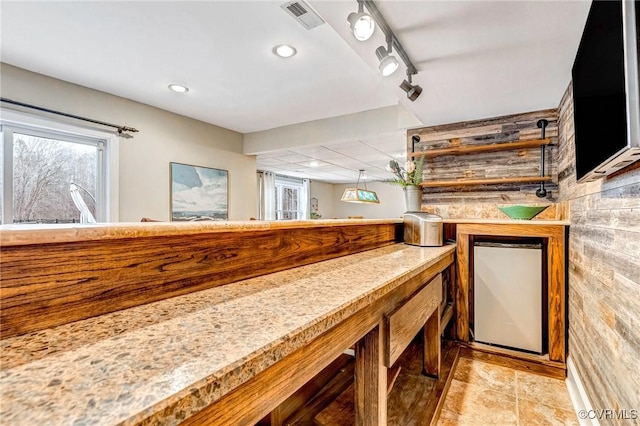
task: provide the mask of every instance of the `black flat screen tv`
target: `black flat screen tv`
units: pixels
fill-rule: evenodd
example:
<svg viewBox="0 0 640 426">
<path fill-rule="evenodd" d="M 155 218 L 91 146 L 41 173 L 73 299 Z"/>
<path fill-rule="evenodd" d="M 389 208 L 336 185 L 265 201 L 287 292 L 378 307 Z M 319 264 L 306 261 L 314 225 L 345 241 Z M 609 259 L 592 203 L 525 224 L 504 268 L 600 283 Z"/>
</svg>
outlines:
<svg viewBox="0 0 640 426">
<path fill-rule="evenodd" d="M 621 169 L 640 159 L 640 106 L 638 58 L 640 54 L 640 7 L 634 0 L 593 0 L 572 70 L 576 164 L 576 175 L 579 182 L 592 181 Z"/>
</svg>

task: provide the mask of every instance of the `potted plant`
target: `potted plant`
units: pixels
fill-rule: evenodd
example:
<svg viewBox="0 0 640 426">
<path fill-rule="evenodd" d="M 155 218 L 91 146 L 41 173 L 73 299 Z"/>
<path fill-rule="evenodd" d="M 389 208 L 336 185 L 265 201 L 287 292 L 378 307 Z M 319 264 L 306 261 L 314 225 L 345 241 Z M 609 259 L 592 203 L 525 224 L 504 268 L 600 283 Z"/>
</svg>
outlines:
<svg viewBox="0 0 640 426">
<path fill-rule="evenodd" d="M 396 177 L 383 180 L 383 182 L 401 186 L 405 192 L 406 207 L 408 212 L 415 211 L 421 211 L 422 193 L 421 187 L 419 186 L 422 181 L 422 170 L 424 157 L 420 157 L 417 161 L 410 160 L 406 162 L 404 167 L 400 166 L 396 160 L 391 160 L 386 167 L 387 170 L 393 173 Z"/>
</svg>

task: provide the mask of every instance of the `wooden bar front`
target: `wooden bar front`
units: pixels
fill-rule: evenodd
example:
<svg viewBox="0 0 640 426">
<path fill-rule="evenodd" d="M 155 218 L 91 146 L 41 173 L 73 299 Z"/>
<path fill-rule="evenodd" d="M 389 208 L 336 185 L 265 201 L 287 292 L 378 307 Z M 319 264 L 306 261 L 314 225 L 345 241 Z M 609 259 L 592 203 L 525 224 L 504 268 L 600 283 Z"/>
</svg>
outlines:
<svg viewBox="0 0 640 426">
<path fill-rule="evenodd" d="M 392 244 L 399 240 L 401 225 L 398 221 L 324 221 L 292 222 L 289 226 L 262 222 L 154 224 L 120 224 L 115 227 L 79 225 L 75 228 L 9 227 L 0 228 L 0 269 L 2 273 L 0 292 L 2 307 L 0 314 L 0 337 L 5 338 L 31 332 L 225 284 Z"/>
</svg>

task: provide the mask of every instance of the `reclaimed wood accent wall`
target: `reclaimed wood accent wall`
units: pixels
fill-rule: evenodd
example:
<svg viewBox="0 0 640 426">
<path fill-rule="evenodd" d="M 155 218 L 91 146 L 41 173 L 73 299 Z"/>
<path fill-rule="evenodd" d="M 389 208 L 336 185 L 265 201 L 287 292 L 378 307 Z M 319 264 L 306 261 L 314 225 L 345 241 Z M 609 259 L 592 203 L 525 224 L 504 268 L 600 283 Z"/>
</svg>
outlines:
<svg viewBox="0 0 640 426">
<path fill-rule="evenodd" d="M 356 224 L 237 232 L 229 231 L 181 235 L 149 236 L 42 244 L 0 245 L 0 268 L 2 275 L 0 286 L 0 337 L 4 338 L 44 329 L 171 297 L 379 247 L 401 241 L 401 224 L 396 223 Z"/>
<path fill-rule="evenodd" d="M 559 106 L 559 182 L 560 200 L 568 202 L 571 226 L 569 245 L 569 334 L 569 352 L 591 403 L 594 409 L 626 409 L 627 413 L 640 407 L 640 370 L 638 364 L 640 352 L 640 170 L 637 163 L 609 177 L 593 182 L 578 184 L 576 180 L 572 88 L 570 84 Z M 628 420 L 616 418 L 611 424 L 627 424 Z M 607 141 L 594 141 L 594 145 Z"/>
<path fill-rule="evenodd" d="M 407 132 L 407 152 L 410 157 L 412 146 L 411 138 L 415 135 L 420 136 L 420 142 L 415 145 L 415 151 L 426 151 L 447 148 L 471 147 L 518 142 L 540 139 L 541 131 L 536 124 L 539 119 L 546 119 L 549 123 L 546 129 L 546 137 L 550 139 L 552 145 L 557 145 L 557 109 L 545 110 L 479 120 L 413 129 Z M 423 170 L 423 182 L 464 179 L 471 180 L 482 180 L 496 178 L 516 178 L 540 175 L 540 147 L 531 147 L 493 152 L 476 152 L 452 155 L 448 154 L 425 158 Z M 545 203 L 554 202 L 557 198 L 557 147 L 547 146 L 545 156 L 545 175 L 551 177 L 551 181 L 545 183 L 548 193 L 547 198 L 537 198 L 535 193 L 540 184 L 534 183 L 516 183 L 484 184 L 469 186 L 423 187 L 423 206 L 448 205 L 457 205 L 473 203 Z M 450 217 L 445 212 L 443 217 Z"/>
</svg>

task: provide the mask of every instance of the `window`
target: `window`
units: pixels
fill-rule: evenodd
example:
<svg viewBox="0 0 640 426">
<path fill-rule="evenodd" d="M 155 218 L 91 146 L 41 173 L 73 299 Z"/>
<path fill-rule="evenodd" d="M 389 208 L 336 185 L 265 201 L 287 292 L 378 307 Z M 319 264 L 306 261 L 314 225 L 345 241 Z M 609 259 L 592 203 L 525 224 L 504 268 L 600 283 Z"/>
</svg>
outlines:
<svg viewBox="0 0 640 426">
<path fill-rule="evenodd" d="M 308 180 L 277 175 L 275 181 L 275 198 L 276 220 L 302 220 L 306 218 L 308 208 L 305 209 L 309 202 L 308 197 Z"/>
<path fill-rule="evenodd" d="M 106 221 L 105 161 L 105 141 L 100 139 L 40 129 L 10 125 L 2 125 L 2 132 L 2 188 L 1 216 L 3 224 L 64 223 Z"/>
</svg>

